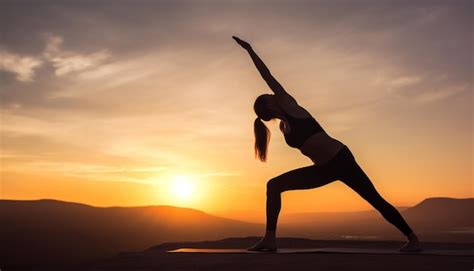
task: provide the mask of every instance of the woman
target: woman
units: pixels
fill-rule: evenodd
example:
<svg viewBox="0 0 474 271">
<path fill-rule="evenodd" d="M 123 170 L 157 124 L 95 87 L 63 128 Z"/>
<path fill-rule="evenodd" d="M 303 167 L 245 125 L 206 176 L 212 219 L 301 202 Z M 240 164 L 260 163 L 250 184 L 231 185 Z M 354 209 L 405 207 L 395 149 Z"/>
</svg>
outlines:
<svg viewBox="0 0 474 271">
<path fill-rule="evenodd" d="M 261 161 L 265 162 L 270 134 L 268 129 L 262 121 L 269 121 L 276 118 L 280 120 L 280 128 L 288 145 L 294 148 L 298 148 L 302 153 L 310 158 L 315 164 L 289 171 L 268 181 L 267 185 L 266 216 L 266 234 L 257 244 L 247 249 L 254 251 L 276 251 L 276 239 L 275 235 L 278 217 L 281 207 L 281 193 L 288 190 L 309 189 L 323 186 L 336 180 L 340 180 L 350 187 L 382 214 L 385 219 L 396 227 L 407 237 L 408 242 L 399 250 L 405 252 L 413 252 L 421 250 L 417 236 L 412 230 L 397 210 L 378 193 L 371 181 L 357 163 L 348 147 L 339 141 L 329 136 L 309 112 L 299 105 L 293 97 L 289 94 L 285 90 L 273 76 L 268 69 L 249 44 L 237 37 L 233 36 L 237 43 L 246 49 L 263 78 L 274 93 L 259 95 L 254 104 L 254 110 L 257 115 L 254 125 L 255 141 L 255 154 Z"/>
</svg>

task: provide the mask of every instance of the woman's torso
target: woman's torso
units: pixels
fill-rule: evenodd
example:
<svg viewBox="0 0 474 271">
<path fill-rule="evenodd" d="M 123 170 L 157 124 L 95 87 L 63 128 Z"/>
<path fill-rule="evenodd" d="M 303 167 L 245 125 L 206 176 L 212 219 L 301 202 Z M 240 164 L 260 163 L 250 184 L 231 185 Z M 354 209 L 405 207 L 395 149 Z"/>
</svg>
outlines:
<svg viewBox="0 0 474 271">
<path fill-rule="evenodd" d="M 308 113 L 302 115 L 301 113 L 298 118 L 286 113 L 287 120 L 280 122 L 280 128 L 284 134 L 285 140 L 288 145 L 294 148 L 298 148 L 302 153 L 310 158 L 314 163 L 323 164 L 335 156 L 342 148 L 344 144 L 328 135 L 317 121 Z"/>
<path fill-rule="evenodd" d="M 284 136 L 286 143 L 291 147 L 300 149 L 305 142 L 305 141 L 314 134 L 320 132 L 324 132 L 324 130 L 321 126 L 312 116 L 298 117 L 293 116 L 290 114 L 286 113 L 286 121 L 283 122 L 284 128 Z"/>
</svg>

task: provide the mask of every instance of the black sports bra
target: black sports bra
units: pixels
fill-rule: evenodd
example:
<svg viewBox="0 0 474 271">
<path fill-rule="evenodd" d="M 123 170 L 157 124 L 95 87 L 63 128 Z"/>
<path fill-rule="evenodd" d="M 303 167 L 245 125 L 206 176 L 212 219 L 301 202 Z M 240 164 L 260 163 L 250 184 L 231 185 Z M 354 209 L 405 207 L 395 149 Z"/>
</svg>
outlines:
<svg viewBox="0 0 474 271">
<path fill-rule="evenodd" d="M 288 114 L 285 114 L 288 120 L 290 128 L 290 133 L 284 133 L 285 140 L 288 145 L 295 148 L 300 148 L 307 139 L 314 134 L 325 130 L 321 126 L 313 117 L 309 118 L 296 118 Z"/>
</svg>

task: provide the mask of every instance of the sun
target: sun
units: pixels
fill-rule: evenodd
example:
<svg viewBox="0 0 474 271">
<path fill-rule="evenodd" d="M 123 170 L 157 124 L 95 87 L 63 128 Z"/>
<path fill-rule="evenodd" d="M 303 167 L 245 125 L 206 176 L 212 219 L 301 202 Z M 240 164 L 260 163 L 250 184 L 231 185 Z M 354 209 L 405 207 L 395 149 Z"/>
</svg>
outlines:
<svg viewBox="0 0 474 271">
<path fill-rule="evenodd" d="M 177 175 L 173 177 L 171 184 L 171 192 L 177 197 L 181 199 L 189 199 L 192 195 L 194 191 L 194 185 L 192 180 L 189 176 L 183 175 Z"/>
</svg>

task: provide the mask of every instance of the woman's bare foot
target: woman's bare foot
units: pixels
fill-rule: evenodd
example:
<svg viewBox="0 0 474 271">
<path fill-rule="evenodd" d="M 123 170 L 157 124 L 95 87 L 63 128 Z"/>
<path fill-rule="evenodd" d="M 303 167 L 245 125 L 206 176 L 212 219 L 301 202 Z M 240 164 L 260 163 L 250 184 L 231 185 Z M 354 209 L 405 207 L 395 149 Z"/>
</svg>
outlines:
<svg viewBox="0 0 474 271">
<path fill-rule="evenodd" d="M 266 235 L 261 240 L 251 247 L 247 248 L 247 250 L 252 251 L 277 251 L 275 234 L 276 233 L 267 231 Z"/>
<path fill-rule="evenodd" d="M 399 251 L 402 252 L 419 252 L 423 250 L 417 237 L 414 233 L 412 233 L 408 236 L 408 240 L 406 243 Z"/>
<path fill-rule="evenodd" d="M 257 243 L 254 246 L 247 248 L 247 250 L 252 251 L 276 251 L 276 241 L 274 240 L 269 240 L 264 237 Z"/>
</svg>

